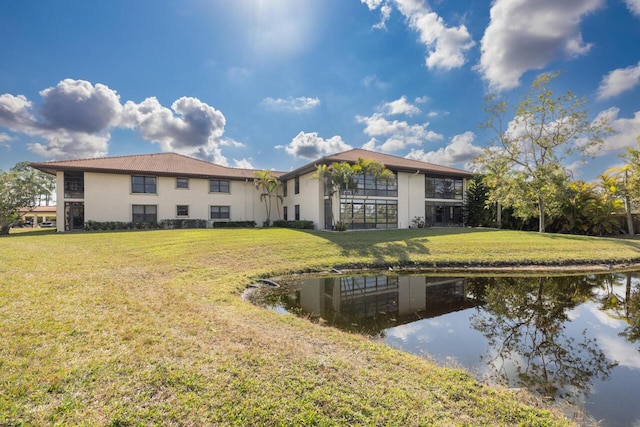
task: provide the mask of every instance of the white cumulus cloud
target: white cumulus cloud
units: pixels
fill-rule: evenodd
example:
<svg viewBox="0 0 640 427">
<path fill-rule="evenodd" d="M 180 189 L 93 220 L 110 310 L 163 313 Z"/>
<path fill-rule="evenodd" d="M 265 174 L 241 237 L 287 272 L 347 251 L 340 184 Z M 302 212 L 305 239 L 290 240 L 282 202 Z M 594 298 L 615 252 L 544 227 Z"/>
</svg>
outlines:
<svg viewBox="0 0 640 427">
<path fill-rule="evenodd" d="M 43 101 L 39 110 L 35 109 L 33 103 L 22 95 L 0 94 L 0 125 L 19 133 L 42 138 L 45 142 L 30 143 L 28 147 L 32 152 L 48 158 L 67 158 L 94 157 L 106 155 L 110 136 L 109 129 L 117 121 L 122 108 L 117 93 L 106 86 L 101 84 L 92 85 L 88 81 L 65 79 L 56 86 L 45 89 L 40 92 Z"/>
<path fill-rule="evenodd" d="M 146 140 L 158 143 L 163 151 L 169 151 L 195 156 L 226 165 L 228 161 L 221 154 L 219 146 L 223 144 L 222 137 L 226 120 L 221 112 L 196 98 L 190 97 L 182 97 L 175 101 L 169 109 L 161 105 L 155 97 L 151 97 L 138 104 L 128 101 L 124 106 L 122 118 L 122 125 L 139 130 L 141 136 Z"/>
<path fill-rule="evenodd" d="M 40 114 L 46 121 L 45 126 L 50 129 L 62 129 L 90 134 L 94 134 L 105 130 L 115 123 L 121 111 L 120 98 L 118 94 L 107 86 L 98 83 L 94 86 L 90 82 L 82 80 L 65 79 L 56 86 L 40 91 L 43 101 Z"/>
<path fill-rule="evenodd" d="M 463 134 L 457 135 L 452 138 L 450 144 L 435 151 L 425 152 L 421 149 L 413 149 L 405 158 L 443 165 L 467 167 L 467 163 L 473 158 L 482 152 L 482 148 L 474 145 L 475 135 L 473 132 L 469 131 Z"/>
<path fill-rule="evenodd" d="M 465 53 L 475 45 L 465 25 L 460 25 L 456 27 L 448 26 L 440 16 L 429 8 L 427 4 L 420 0 L 392 0 L 388 1 L 368 0 L 360 0 L 366 4 L 371 11 L 380 8 L 381 14 L 381 21 L 373 27 L 378 28 L 385 28 L 386 22 L 389 18 L 391 13 L 391 5 L 395 6 L 406 19 L 409 27 L 418 33 L 420 42 L 427 48 L 425 63 L 429 69 L 439 69 L 448 70 L 462 66 L 466 62 Z"/>
<path fill-rule="evenodd" d="M 382 109 L 385 112 L 390 115 L 398 115 L 403 114 L 407 115 L 412 116 L 421 112 L 419 108 L 407 102 L 406 96 L 402 96 L 400 99 L 383 104 Z"/>
<path fill-rule="evenodd" d="M 633 14 L 639 17 L 640 17 L 640 0 L 625 0 L 625 2 L 628 8 L 631 12 Z"/>
<path fill-rule="evenodd" d="M 381 137 L 387 138 L 380 146 L 374 145 L 369 141 L 368 146 L 387 152 L 394 152 L 399 151 L 405 148 L 409 145 L 421 145 L 425 142 L 435 141 L 443 139 L 442 135 L 427 129 L 429 123 L 417 124 L 410 124 L 406 121 L 395 120 L 390 121 L 380 113 L 375 113 L 371 116 L 356 116 L 356 121 L 365 125 L 364 133 L 372 138 Z"/>
<path fill-rule="evenodd" d="M 527 71 L 541 69 L 555 59 L 563 57 L 572 57 L 584 54 L 590 50 L 591 45 L 583 41 L 579 26 L 584 17 L 603 6 L 605 0 L 571 0 L 567 1 L 547 0 L 495 0 L 490 11 L 490 23 L 486 30 L 481 43 L 481 58 L 478 69 L 493 89 L 500 90 L 512 89 L 519 85 L 521 76 Z"/>
<path fill-rule="evenodd" d="M 637 146 L 637 138 L 640 133 L 640 111 L 635 112 L 634 116 L 630 118 L 619 118 L 620 108 L 613 107 L 599 113 L 595 120 L 606 118 L 613 129 L 617 133 L 606 138 L 603 144 L 594 155 L 599 156 L 618 151 L 621 152 L 627 148 Z"/>
<path fill-rule="evenodd" d="M 0 125 L 14 132 L 41 138 L 42 141 L 30 143 L 28 149 L 43 157 L 57 159 L 99 157 L 107 155 L 112 129 L 127 128 L 138 130 L 143 139 L 156 143 L 165 151 L 172 151 L 194 156 L 225 165 L 228 161 L 221 153 L 221 146 L 238 146 L 238 143 L 228 138 L 223 138 L 225 119 L 221 112 L 196 98 L 184 97 L 178 99 L 168 108 L 161 105 L 155 97 L 149 97 L 139 104 L 129 100 L 122 106 L 117 92 L 102 84 L 95 84 L 82 80 L 65 79 L 53 86 L 39 92 L 43 102 L 37 107 L 23 95 L 0 94 Z"/>
<path fill-rule="evenodd" d="M 268 97 L 262 100 L 263 105 L 269 108 L 280 110 L 293 111 L 302 111 L 311 109 L 320 106 L 320 99 L 316 97 L 300 97 L 294 98 L 290 97 L 285 99 L 283 98 L 276 98 Z"/>
<path fill-rule="evenodd" d="M 284 148 L 287 153 L 297 158 L 309 159 L 312 160 L 324 156 L 351 149 L 352 147 L 344 142 L 341 137 L 336 135 L 328 139 L 321 138 L 316 132 L 307 133 L 301 132 L 295 136 L 289 144 L 285 146 L 277 146 L 274 148 Z"/>
<path fill-rule="evenodd" d="M 639 84 L 640 84 L 640 62 L 635 66 L 631 66 L 626 68 L 613 70 L 603 77 L 603 78 L 598 89 L 598 99 L 608 99 L 633 88 Z"/>
</svg>

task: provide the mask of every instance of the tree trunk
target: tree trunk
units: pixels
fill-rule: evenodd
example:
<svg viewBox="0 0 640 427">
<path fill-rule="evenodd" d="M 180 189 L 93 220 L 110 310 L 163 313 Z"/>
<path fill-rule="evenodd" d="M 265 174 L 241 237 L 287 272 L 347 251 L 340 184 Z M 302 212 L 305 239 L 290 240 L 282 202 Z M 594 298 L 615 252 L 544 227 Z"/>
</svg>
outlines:
<svg viewBox="0 0 640 427">
<path fill-rule="evenodd" d="M 630 236 L 634 236 L 634 227 L 633 220 L 631 212 L 631 205 L 630 200 L 628 195 L 625 195 L 625 205 L 627 224 L 628 232 Z"/>
<path fill-rule="evenodd" d="M 545 230 L 545 220 L 544 207 L 544 203 L 541 197 L 540 196 L 538 200 L 539 208 L 539 232 L 544 234 Z"/>
</svg>

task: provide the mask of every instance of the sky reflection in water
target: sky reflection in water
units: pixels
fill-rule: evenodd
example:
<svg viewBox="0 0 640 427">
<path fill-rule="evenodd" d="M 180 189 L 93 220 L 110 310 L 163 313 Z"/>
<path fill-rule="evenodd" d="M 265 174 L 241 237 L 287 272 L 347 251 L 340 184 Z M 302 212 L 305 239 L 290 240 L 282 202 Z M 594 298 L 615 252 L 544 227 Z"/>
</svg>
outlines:
<svg viewBox="0 0 640 427">
<path fill-rule="evenodd" d="M 348 331 L 363 333 L 403 351 L 432 358 L 440 364 L 464 367 L 486 382 L 514 387 L 524 387 L 544 395 L 583 406 L 590 415 L 610 426 L 639 424 L 640 420 L 637 398 L 640 394 L 640 272 L 576 276 L 532 277 L 439 277 L 420 275 L 384 275 L 313 277 L 283 283 L 284 287 L 254 295 L 255 302 L 270 308 L 324 319 L 327 323 Z"/>
</svg>

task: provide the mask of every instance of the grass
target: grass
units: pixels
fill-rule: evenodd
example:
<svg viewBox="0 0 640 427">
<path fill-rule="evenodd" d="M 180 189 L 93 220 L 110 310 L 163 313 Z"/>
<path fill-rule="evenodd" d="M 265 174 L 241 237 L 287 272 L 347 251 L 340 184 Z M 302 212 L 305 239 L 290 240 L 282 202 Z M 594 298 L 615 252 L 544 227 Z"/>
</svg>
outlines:
<svg viewBox="0 0 640 427">
<path fill-rule="evenodd" d="M 351 335 L 289 315 L 281 315 L 252 306 L 238 298 L 241 291 L 257 277 L 339 268 L 372 266 L 553 264 L 619 262 L 637 262 L 640 258 L 640 241 L 545 235 L 512 231 L 426 230 L 332 233 L 274 229 L 235 230 L 215 229 L 65 234 L 25 232 L 0 238 L 0 425 L 337 425 L 565 425 L 569 423 L 548 410 L 525 403 L 511 393 L 478 384 L 464 371 L 439 367 L 426 360 L 400 352 L 358 336 Z"/>
</svg>

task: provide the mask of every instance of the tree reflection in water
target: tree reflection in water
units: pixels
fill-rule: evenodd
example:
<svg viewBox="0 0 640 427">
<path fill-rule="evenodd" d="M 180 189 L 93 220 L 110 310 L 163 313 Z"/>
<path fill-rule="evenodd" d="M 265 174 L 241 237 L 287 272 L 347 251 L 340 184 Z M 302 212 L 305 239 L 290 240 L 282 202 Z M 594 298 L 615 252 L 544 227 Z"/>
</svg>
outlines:
<svg viewBox="0 0 640 427">
<path fill-rule="evenodd" d="M 404 324 L 470 310 L 470 317 L 462 316 L 460 328 L 468 327 L 480 333 L 486 340 L 488 349 L 475 352 L 489 371 L 488 381 L 499 382 L 511 387 L 525 387 L 550 398 L 560 398 L 577 403 L 588 394 L 594 381 L 608 379 L 616 363 L 609 348 L 609 360 L 593 336 L 598 331 L 585 329 L 575 332 L 576 322 L 571 323 L 570 314 L 579 312 L 577 307 L 587 303 L 616 321 L 625 323 L 626 327 L 618 330 L 620 336 L 632 343 L 640 342 L 640 276 L 636 273 L 609 274 L 542 277 L 477 277 L 473 278 L 389 275 L 314 277 L 263 293 L 254 302 L 261 305 L 317 319 L 345 330 L 383 339 L 389 330 Z"/>
<path fill-rule="evenodd" d="M 571 276 L 566 277 L 541 277 L 537 278 L 523 277 L 492 279 L 486 290 L 484 305 L 471 319 L 473 328 L 477 329 L 487 338 L 491 354 L 483 357 L 487 363 L 504 382 L 511 386 L 526 387 L 550 398 L 577 398 L 586 395 L 594 378 L 605 380 L 616 363 L 609 362 L 595 340 L 588 337 L 584 329 L 580 340 L 565 334 L 565 324 L 568 320 L 568 311 L 592 297 L 593 284 L 588 276 Z"/>
</svg>

